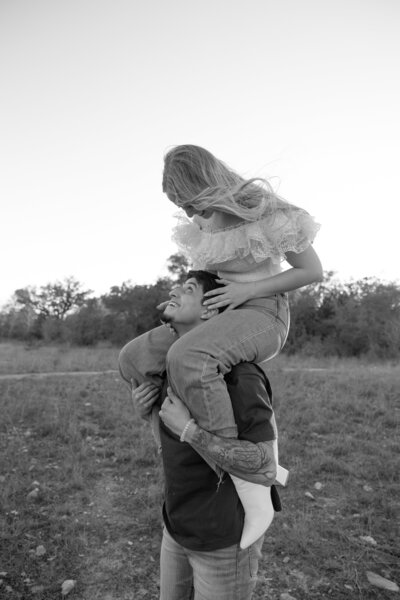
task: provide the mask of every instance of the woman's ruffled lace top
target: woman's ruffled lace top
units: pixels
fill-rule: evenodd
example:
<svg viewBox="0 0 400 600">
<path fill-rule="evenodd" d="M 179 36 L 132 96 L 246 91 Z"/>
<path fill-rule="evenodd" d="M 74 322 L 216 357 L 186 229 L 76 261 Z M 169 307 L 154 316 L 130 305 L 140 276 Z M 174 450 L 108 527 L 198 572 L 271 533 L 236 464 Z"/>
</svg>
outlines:
<svg viewBox="0 0 400 600">
<path fill-rule="evenodd" d="M 283 208 L 278 208 L 272 213 L 252 222 L 246 221 L 234 226 L 218 230 L 213 230 L 212 216 L 209 220 L 199 219 L 192 221 L 181 214 L 177 215 L 178 222 L 173 231 L 173 239 L 181 251 L 190 261 L 195 269 L 212 270 L 217 270 L 225 268 L 229 270 L 240 270 L 240 263 L 243 269 L 251 269 L 251 265 L 257 266 L 261 262 L 268 260 L 277 265 L 285 259 L 285 254 L 289 251 L 297 253 L 304 251 L 313 241 L 320 226 L 306 211 L 289 204 Z M 236 260 L 238 269 L 233 268 Z"/>
</svg>

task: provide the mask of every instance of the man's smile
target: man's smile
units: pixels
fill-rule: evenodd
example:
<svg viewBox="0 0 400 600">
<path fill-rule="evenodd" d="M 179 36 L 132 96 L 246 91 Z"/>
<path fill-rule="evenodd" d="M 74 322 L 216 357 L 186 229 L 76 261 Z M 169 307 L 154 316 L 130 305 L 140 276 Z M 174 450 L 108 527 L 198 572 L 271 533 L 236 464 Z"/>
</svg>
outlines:
<svg viewBox="0 0 400 600">
<path fill-rule="evenodd" d="M 180 306 L 176 301 L 172 300 L 170 302 L 169 300 L 167 307 L 178 307 Z"/>
</svg>

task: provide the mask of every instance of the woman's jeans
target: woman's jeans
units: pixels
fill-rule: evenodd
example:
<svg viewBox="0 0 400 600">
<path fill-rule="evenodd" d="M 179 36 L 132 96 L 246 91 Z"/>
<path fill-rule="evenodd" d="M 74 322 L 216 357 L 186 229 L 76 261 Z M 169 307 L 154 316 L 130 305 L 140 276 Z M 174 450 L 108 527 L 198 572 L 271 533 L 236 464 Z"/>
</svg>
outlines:
<svg viewBox="0 0 400 600">
<path fill-rule="evenodd" d="M 243 550 L 237 545 L 213 551 L 193 551 L 185 548 L 176 542 L 164 527 L 160 559 L 160 600 L 250 600 L 257 581 L 258 564 L 261 553 L 263 537 L 248 548 Z"/>
<path fill-rule="evenodd" d="M 166 326 L 161 326 L 132 340 L 121 350 L 119 362 L 121 375 L 135 387 L 147 379 L 161 385 L 162 375 L 166 368 L 170 386 L 179 398 L 183 401 L 198 424 L 204 429 L 224 437 L 236 437 L 237 432 L 230 399 L 223 377 L 235 365 L 241 362 L 251 362 L 258 363 L 271 359 L 279 353 L 286 341 L 289 325 L 289 309 L 286 295 L 279 294 L 266 298 L 251 300 L 236 309 L 223 312 L 199 325 L 178 339 Z"/>
</svg>

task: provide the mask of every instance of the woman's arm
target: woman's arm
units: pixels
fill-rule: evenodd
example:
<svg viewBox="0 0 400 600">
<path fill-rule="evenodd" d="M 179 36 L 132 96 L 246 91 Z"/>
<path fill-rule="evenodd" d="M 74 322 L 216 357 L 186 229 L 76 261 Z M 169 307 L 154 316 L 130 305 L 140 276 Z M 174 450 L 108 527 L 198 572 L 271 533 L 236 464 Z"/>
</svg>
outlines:
<svg viewBox="0 0 400 600">
<path fill-rule="evenodd" d="M 199 450 L 204 458 L 209 458 L 224 470 L 245 480 L 267 486 L 272 485 L 275 480 L 277 467 L 274 452 L 273 441 L 255 443 L 247 441 L 228 438 L 222 438 L 204 430 L 194 423 L 190 423 L 185 432 L 184 441 L 188 442 L 193 448 Z M 168 395 L 164 402 L 160 411 L 159 416 L 172 432 L 180 436 L 190 420 L 190 414 L 183 402 L 168 388 Z"/>
<path fill-rule="evenodd" d="M 253 298 L 260 298 L 290 291 L 297 289 L 314 282 L 321 281 L 323 277 L 323 272 L 321 263 L 317 254 L 311 245 L 301 253 L 289 252 L 286 253 L 286 260 L 293 267 L 283 272 L 259 281 L 244 283 L 233 283 L 225 279 L 220 279 L 219 282 L 224 283 L 224 287 L 209 291 L 205 295 L 206 299 L 204 304 L 211 308 L 220 308 L 225 306 L 232 309 Z"/>
<path fill-rule="evenodd" d="M 250 297 L 262 297 L 269 293 L 270 294 L 283 293 L 298 289 L 309 284 L 322 280 L 323 276 L 322 266 L 319 257 L 311 245 L 307 249 L 300 253 L 290 252 L 286 252 L 286 261 L 290 264 L 292 268 L 269 278 L 257 282 L 253 282 L 255 295 Z"/>
</svg>

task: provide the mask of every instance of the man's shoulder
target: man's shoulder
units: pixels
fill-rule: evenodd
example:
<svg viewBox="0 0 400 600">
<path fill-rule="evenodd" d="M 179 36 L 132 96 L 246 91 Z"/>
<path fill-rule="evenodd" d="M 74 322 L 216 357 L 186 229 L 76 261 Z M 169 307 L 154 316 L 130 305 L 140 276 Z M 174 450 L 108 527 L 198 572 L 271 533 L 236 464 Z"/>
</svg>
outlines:
<svg viewBox="0 0 400 600">
<path fill-rule="evenodd" d="M 272 390 L 270 382 L 264 370 L 258 364 L 247 362 L 243 362 L 234 366 L 230 372 L 225 375 L 225 379 L 231 399 L 238 396 L 253 397 L 257 396 L 264 398 L 267 402 L 272 402 Z"/>
<path fill-rule="evenodd" d="M 268 379 L 265 373 L 261 367 L 255 364 L 249 363 L 240 363 L 232 369 L 232 370 L 225 378 L 236 422 L 238 429 L 239 439 L 245 439 L 254 443 L 273 440 L 275 437 L 275 432 L 272 421 L 273 410 L 272 407 L 272 390 Z"/>
<path fill-rule="evenodd" d="M 225 379 L 228 384 L 235 385 L 241 378 L 252 378 L 259 379 L 264 382 L 267 380 L 267 376 L 263 370 L 260 366 L 254 363 L 248 362 L 242 362 L 233 366 L 230 372 L 225 375 Z"/>
<path fill-rule="evenodd" d="M 264 372 L 258 364 L 250 362 L 241 362 L 236 365 L 233 366 L 232 371 L 245 372 L 253 372 L 262 373 L 264 376 Z"/>
</svg>

